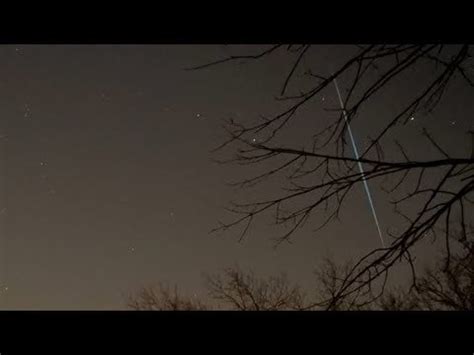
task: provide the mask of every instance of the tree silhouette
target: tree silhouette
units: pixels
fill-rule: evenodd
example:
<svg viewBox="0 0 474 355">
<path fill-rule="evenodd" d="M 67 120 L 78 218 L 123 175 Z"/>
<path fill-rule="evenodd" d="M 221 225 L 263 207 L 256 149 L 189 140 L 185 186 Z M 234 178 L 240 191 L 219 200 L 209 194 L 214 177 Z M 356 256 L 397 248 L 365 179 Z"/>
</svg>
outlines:
<svg viewBox="0 0 474 355">
<path fill-rule="evenodd" d="M 474 310 L 474 243 L 456 238 L 454 250 L 449 253 L 444 250 L 434 267 L 427 268 L 417 279 L 417 283 L 411 287 L 399 287 L 386 290 L 383 295 L 373 302 L 374 296 L 370 291 L 354 293 L 349 296 L 341 298 L 338 293 L 341 284 L 353 267 L 350 263 L 336 264 L 332 259 L 325 259 L 315 271 L 316 287 L 312 294 L 305 293 L 300 287 L 291 284 L 284 274 L 261 279 L 252 272 L 245 272 L 237 268 L 226 268 L 222 274 L 206 276 L 206 287 L 210 301 L 204 302 L 197 298 L 190 298 L 178 293 L 177 286 L 173 290 L 160 284 L 156 288 L 146 287 L 128 299 L 128 307 L 135 310 L 186 310 L 216 310 L 267 311 L 290 310 L 329 310 L 333 311 L 364 310 L 388 310 L 392 311 L 415 310 L 446 310 L 461 311 Z"/>
<path fill-rule="evenodd" d="M 196 298 L 189 298 L 179 293 L 176 286 L 172 293 L 169 288 L 159 284 L 157 288 L 145 287 L 136 294 L 129 297 L 128 307 L 135 310 L 215 310 L 219 309 L 249 311 L 280 310 L 296 310 L 304 308 L 304 294 L 297 285 L 291 285 L 284 274 L 267 278 L 259 278 L 252 272 L 244 272 L 238 268 L 228 268 L 220 275 L 207 275 L 205 281 L 210 301 L 204 302 Z"/>
<path fill-rule="evenodd" d="M 463 311 L 474 310 L 474 242 L 461 239 L 457 239 L 456 244 L 458 251 L 449 252 L 445 252 L 434 268 L 428 268 L 418 280 L 414 287 L 407 291 L 400 290 L 389 292 L 383 295 L 379 303 L 382 310 L 446 310 Z"/>
<path fill-rule="evenodd" d="M 293 59 L 282 79 L 282 86 L 277 100 L 286 106 L 275 114 L 250 121 L 227 120 L 224 127 L 229 136 L 216 150 L 232 149 L 237 154 L 220 162 L 262 166 L 263 172 L 238 182 L 234 186 L 246 187 L 255 186 L 273 177 L 283 176 L 285 182 L 280 185 L 282 191 L 267 199 L 232 202 L 229 210 L 237 216 L 230 221 L 219 225 L 214 231 L 222 231 L 241 226 L 243 239 L 254 221 L 267 213 L 273 214 L 275 224 L 285 229 L 277 243 L 288 241 L 298 229 L 306 225 L 312 216 L 322 209 L 325 217 L 318 230 L 339 217 L 350 191 L 368 181 L 379 184 L 391 197 L 395 212 L 404 218 L 406 225 L 397 233 L 386 231 L 391 239 L 387 245 L 373 250 L 356 262 L 338 284 L 337 291 L 332 300 L 371 294 L 374 302 L 383 292 L 389 272 L 397 262 L 406 261 L 412 267 L 413 283 L 417 283 L 412 253 L 413 247 L 430 235 L 436 239 L 442 230 L 448 254 L 450 231 L 455 227 L 468 239 L 467 231 L 472 215 L 468 211 L 472 208 L 474 185 L 474 131 L 465 132 L 472 143 L 472 149 L 463 156 L 452 156 L 428 130 L 424 129 L 419 137 L 436 150 L 438 157 L 428 160 L 413 159 L 413 154 L 395 139 L 394 128 L 399 125 L 407 124 L 414 115 L 431 113 L 443 99 L 450 84 L 460 82 L 471 90 L 474 86 L 471 48 L 467 45 L 417 44 L 413 45 L 370 45 L 354 46 L 354 52 L 330 73 L 320 73 L 317 68 L 302 64 L 305 57 L 317 47 L 308 44 L 296 45 L 273 45 L 257 54 L 232 56 L 191 68 L 193 70 L 211 68 L 224 63 L 261 60 L 278 55 L 290 55 Z M 393 85 L 398 85 L 419 68 L 432 71 L 425 82 L 420 82 L 418 92 L 395 108 L 391 116 L 380 117 L 381 127 L 360 155 L 352 158 L 347 152 L 346 135 L 348 124 L 363 118 L 361 113 L 372 105 Z M 285 132 L 298 124 L 306 125 L 300 114 L 336 81 L 349 83 L 340 107 L 329 110 L 339 112 L 338 117 L 314 133 L 308 142 L 299 141 L 298 145 L 288 145 L 282 137 Z M 301 73 L 308 81 L 295 93 L 290 93 L 290 87 Z M 386 153 L 389 143 L 397 148 L 397 155 Z M 365 172 L 356 170 L 360 163 Z"/>
<path fill-rule="evenodd" d="M 304 308 L 304 295 L 298 286 L 292 286 L 285 275 L 273 276 L 266 279 L 257 277 L 251 272 L 245 273 L 237 268 L 227 268 L 224 272 L 223 276 L 217 275 L 207 277 L 207 288 L 211 298 L 226 305 L 231 305 L 232 308 L 238 310 L 296 310 Z"/>
<path fill-rule="evenodd" d="M 201 300 L 186 297 L 179 293 L 176 286 L 171 290 L 169 286 L 160 283 L 155 287 L 144 287 L 135 295 L 129 296 L 127 304 L 128 307 L 134 310 L 159 311 L 173 311 L 184 310 L 188 311 L 193 310 L 203 310 L 209 307 L 200 301 Z"/>
</svg>

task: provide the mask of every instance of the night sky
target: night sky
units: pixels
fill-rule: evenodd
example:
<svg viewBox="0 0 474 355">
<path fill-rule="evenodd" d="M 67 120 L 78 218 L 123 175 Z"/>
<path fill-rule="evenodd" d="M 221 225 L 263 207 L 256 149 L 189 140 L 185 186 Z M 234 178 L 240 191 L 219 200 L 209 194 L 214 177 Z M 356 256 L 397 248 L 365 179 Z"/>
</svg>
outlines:
<svg viewBox="0 0 474 355">
<path fill-rule="evenodd" d="M 230 217 L 224 209 L 233 198 L 245 197 L 247 192 L 230 187 L 227 183 L 252 175 L 246 167 L 216 164 L 213 160 L 220 155 L 209 152 L 225 139 L 221 120 L 232 117 L 248 121 L 263 113 L 276 112 L 274 97 L 279 92 L 290 62 L 285 55 L 247 64 L 227 64 L 199 71 L 183 70 L 226 55 L 259 50 L 262 46 L 176 45 L 94 45 L 88 46 L 0 45 L 1 194 L 0 211 L 1 260 L 0 269 L 1 283 L 0 306 L 4 309 L 125 309 L 125 296 L 141 287 L 161 281 L 178 284 L 185 293 L 203 294 L 202 274 L 220 272 L 225 267 L 238 265 L 263 276 L 285 271 L 290 278 L 307 288 L 314 284 L 313 270 L 323 256 L 332 256 L 341 260 L 360 256 L 379 244 L 378 236 L 361 185 L 354 193 L 343 211 L 342 220 L 315 234 L 309 228 L 296 233 L 292 243 L 273 248 L 276 229 L 262 219 L 242 242 L 238 242 L 238 230 L 223 234 L 209 234 L 219 221 Z M 441 106 L 435 114 L 417 117 L 396 131 L 414 156 L 434 157 L 436 152 L 418 139 L 421 127 L 428 127 L 454 156 L 465 154 L 470 142 L 465 133 L 472 125 L 474 103 L 471 92 L 455 82 L 447 93 L 447 105 Z M 393 105 L 407 95 L 427 73 L 420 70 L 395 87 L 365 113 L 365 119 L 354 122 L 353 129 L 361 145 L 383 116 L 391 112 Z M 285 139 L 298 142 L 303 131 L 314 132 L 320 130 L 323 121 L 337 115 L 323 110 L 337 105 L 335 92 L 331 88 L 306 110 Z M 347 46 L 321 46 L 304 61 L 326 73 L 346 58 Z M 371 186 L 383 229 L 396 228 L 398 223 L 384 193 L 376 186 Z M 275 191 L 276 185 L 270 183 L 257 189 L 260 193 Z M 420 257 L 432 255 L 428 246 Z"/>
</svg>

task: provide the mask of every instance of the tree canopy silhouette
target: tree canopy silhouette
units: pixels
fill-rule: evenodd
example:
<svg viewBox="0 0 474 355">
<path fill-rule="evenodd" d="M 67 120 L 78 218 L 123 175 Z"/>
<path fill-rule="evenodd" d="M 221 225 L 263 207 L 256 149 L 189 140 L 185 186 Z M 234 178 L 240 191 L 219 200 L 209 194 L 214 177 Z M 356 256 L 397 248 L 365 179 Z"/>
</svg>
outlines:
<svg viewBox="0 0 474 355">
<path fill-rule="evenodd" d="M 222 274 L 206 275 L 205 282 L 209 300 L 205 302 L 197 298 L 190 298 L 179 293 L 177 287 L 172 290 L 160 283 L 157 287 L 144 287 L 136 294 L 129 297 L 128 306 L 135 310 L 214 310 L 218 309 L 248 311 L 295 310 L 304 309 L 304 294 L 297 285 L 292 285 L 284 274 L 259 279 L 253 272 L 245 272 L 238 268 L 226 268 Z"/>
<path fill-rule="evenodd" d="M 455 238 L 454 250 L 448 253 L 445 249 L 434 266 L 427 267 L 418 278 L 416 284 L 411 287 L 404 286 L 385 290 L 384 294 L 375 301 L 372 292 L 355 292 L 343 298 L 339 294 L 340 284 L 345 280 L 352 267 L 350 262 L 339 265 L 330 259 L 325 259 L 315 271 L 316 285 L 312 292 L 306 292 L 298 286 L 291 283 L 284 274 L 262 278 L 249 271 L 244 271 L 236 267 L 226 269 L 220 274 L 206 276 L 205 281 L 208 297 L 207 302 L 197 297 L 188 297 L 178 291 L 177 285 L 173 289 L 160 283 L 157 287 L 144 287 L 128 299 L 128 307 L 134 310 L 166 310 L 170 311 L 213 310 L 266 311 L 293 310 L 329 310 L 333 311 L 344 310 L 448 310 L 459 311 L 474 310 L 474 243 L 465 241 L 461 238 Z"/>
</svg>

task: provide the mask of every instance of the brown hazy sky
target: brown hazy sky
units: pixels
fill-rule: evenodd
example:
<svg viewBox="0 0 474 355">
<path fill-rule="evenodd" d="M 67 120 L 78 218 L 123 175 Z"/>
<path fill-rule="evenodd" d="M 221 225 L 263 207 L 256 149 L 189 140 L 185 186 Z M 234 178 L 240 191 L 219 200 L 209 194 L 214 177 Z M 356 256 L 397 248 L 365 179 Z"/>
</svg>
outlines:
<svg viewBox="0 0 474 355">
<path fill-rule="evenodd" d="M 252 46 L 143 45 L 137 46 L 96 45 L 92 46 L 0 45 L 0 128 L 2 155 L 1 226 L 1 252 L 0 275 L 3 288 L 0 298 L 1 309 L 123 309 L 125 295 L 141 286 L 160 281 L 178 283 L 185 292 L 202 293 L 201 273 L 216 272 L 225 267 L 237 264 L 263 275 L 286 271 L 289 277 L 307 287 L 313 285 L 312 271 L 322 256 L 332 255 L 338 258 L 356 257 L 378 245 L 378 238 L 362 187 L 357 190 L 343 212 L 341 223 L 332 225 L 315 235 L 308 229 L 298 233 L 291 244 L 273 248 L 274 229 L 261 222 L 240 245 L 234 234 L 216 235 L 207 233 L 221 220 L 228 216 L 223 208 L 233 197 L 246 196 L 225 184 L 249 173 L 238 166 L 224 166 L 213 163 L 210 151 L 223 139 L 222 118 L 253 119 L 257 114 L 275 111 L 273 96 L 279 92 L 289 61 L 284 57 L 243 65 L 231 64 L 200 71 L 184 71 L 188 67 L 243 50 L 256 51 Z M 431 127 L 453 154 L 464 152 L 469 143 L 462 134 L 472 125 L 474 102 L 468 91 L 454 85 L 447 94 L 451 104 L 440 108 L 435 116 L 419 117 L 397 131 L 415 154 L 431 154 L 421 148 L 417 135 L 422 126 Z M 390 113 L 393 103 L 405 96 L 414 83 L 408 82 L 392 88 L 389 96 L 376 103 L 363 121 L 355 122 L 353 129 L 362 144 L 380 116 Z M 336 104 L 335 92 L 328 90 L 322 100 L 303 113 L 305 124 L 289 133 L 288 140 L 299 140 L 299 131 L 318 131 L 321 117 L 331 115 L 322 109 Z M 342 59 L 347 47 L 322 46 L 305 60 L 325 72 Z M 397 226 L 384 192 L 373 186 L 374 197 L 383 229 Z M 428 74 L 414 73 L 413 81 Z"/>
</svg>

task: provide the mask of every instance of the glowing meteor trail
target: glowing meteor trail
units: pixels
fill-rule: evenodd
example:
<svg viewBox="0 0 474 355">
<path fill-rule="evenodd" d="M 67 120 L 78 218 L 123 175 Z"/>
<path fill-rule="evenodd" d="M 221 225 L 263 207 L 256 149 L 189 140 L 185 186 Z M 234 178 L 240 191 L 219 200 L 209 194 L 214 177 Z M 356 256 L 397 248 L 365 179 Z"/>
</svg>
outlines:
<svg viewBox="0 0 474 355">
<path fill-rule="evenodd" d="M 374 205 L 369 188 L 368 184 L 365 178 L 364 173 L 363 167 L 360 161 L 358 161 L 358 165 L 362 178 L 367 196 L 372 212 L 381 242 L 383 247 L 385 248 L 385 244 L 379 223 Z M 336 78 L 333 79 L 337 93 L 339 101 L 343 114 L 344 119 L 347 126 L 356 159 L 359 160 L 359 155 L 349 122 L 347 118 L 347 114 L 344 105 L 339 89 Z"/>
</svg>

